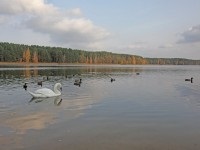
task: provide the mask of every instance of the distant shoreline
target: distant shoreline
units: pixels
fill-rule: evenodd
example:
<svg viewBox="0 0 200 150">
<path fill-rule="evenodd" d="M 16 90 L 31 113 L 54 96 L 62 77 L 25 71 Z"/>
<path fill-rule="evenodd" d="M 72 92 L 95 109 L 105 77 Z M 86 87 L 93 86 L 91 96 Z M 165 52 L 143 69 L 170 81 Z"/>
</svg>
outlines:
<svg viewBox="0 0 200 150">
<path fill-rule="evenodd" d="M 81 63 L 83 64 L 79 63 L 31 63 L 15 62 L 0 62 L 0 66 L 42 66 L 40 67 L 45 66 L 112 66 L 110 65 L 115 66 L 121 66 L 120 64 L 87 64 Z M 124 63 L 122 66 L 125 66 Z"/>
<path fill-rule="evenodd" d="M 157 66 L 184 66 L 182 65 L 178 64 L 180 65 L 166 64 L 132 64 L 134 65 L 130 64 L 87 64 L 81 63 L 83 64 L 79 63 L 33 63 L 17 62 L 0 62 L 0 66 L 37 66 L 41 67 L 45 66 L 43 67 L 48 66 L 64 66 L 62 67 L 67 66 L 152 66 L 150 65 Z M 185 65 L 188 66 L 192 66 L 190 65 Z M 194 66 L 196 66 L 195 64 Z"/>
<path fill-rule="evenodd" d="M 56 65 L 59 65 L 59 63 L 28 63 L 14 62 L 0 62 L 0 66 L 49 66 L 54 65 L 52 66 Z"/>
<path fill-rule="evenodd" d="M 79 66 L 87 65 L 91 65 L 89 64 L 80 64 L 76 63 L 78 64 L 74 63 L 27 63 L 13 62 L 0 62 L 0 66 L 74 66 L 81 65 Z"/>
</svg>

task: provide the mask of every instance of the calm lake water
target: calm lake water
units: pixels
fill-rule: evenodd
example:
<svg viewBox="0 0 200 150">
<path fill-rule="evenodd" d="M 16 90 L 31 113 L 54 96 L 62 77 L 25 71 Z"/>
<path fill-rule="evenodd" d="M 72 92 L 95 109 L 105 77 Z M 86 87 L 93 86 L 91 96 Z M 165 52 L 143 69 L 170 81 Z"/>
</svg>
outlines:
<svg viewBox="0 0 200 150">
<path fill-rule="evenodd" d="M 0 142 L 1 150 L 78 150 L 163 150 L 200 150 L 200 66 L 72 66 L 50 67 L 6 67 L 0 66 Z M 63 85 L 61 97 L 42 99 L 32 99 L 28 92 L 23 89 L 23 85 L 26 81 L 28 86 L 27 90 L 32 91 L 41 88 L 36 82 L 44 80 L 43 86 L 52 89 L 55 83 L 59 82 Z M 82 77 L 82 83 L 80 87 L 74 85 L 74 80 Z M 190 78 L 194 78 L 193 83 L 185 81 L 185 78 Z M 113 82 L 109 81 L 111 77 L 117 80 Z"/>
</svg>

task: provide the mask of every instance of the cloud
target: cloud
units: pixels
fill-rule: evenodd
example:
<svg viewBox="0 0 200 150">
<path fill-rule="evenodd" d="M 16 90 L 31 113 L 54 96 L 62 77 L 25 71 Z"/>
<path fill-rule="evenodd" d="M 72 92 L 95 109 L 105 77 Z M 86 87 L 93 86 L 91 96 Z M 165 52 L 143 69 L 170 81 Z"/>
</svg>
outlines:
<svg viewBox="0 0 200 150">
<path fill-rule="evenodd" d="M 60 18 L 42 17 L 37 16 L 37 17 L 32 18 L 28 21 L 27 22 L 27 26 L 35 31 L 44 33 L 49 34 L 53 41 L 64 43 L 64 42 L 77 43 L 75 42 L 84 43 L 88 43 L 103 39 L 106 35 L 107 37 L 107 32 L 103 29 L 99 27 L 93 25 L 93 23 L 89 20 L 82 18 L 70 19 L 72 18 L 64 18 L 60 17 Z"/>
<path fill-rule="evenodd" d="M 0 25 L 4 23 L 8 20 L 8 17 L 4 16 L 0 16 Z"/>
<path fill-rule="evenodd" d="M 92 45 L 98 45 L 99 42 L 107 37 L 110 33 L 103 28 L 95 25 L 92 21 L 88 19 L 83 17 L 81 10 L 77 8 L 65 11 L 58 8 L 51 4 L 46 3 L 46 1 L 42 0 L 31 0 L 33 1 L 27 0 L 1 0 L 0 3 L 0 22 L 2 22 L 6 19 L 1 19 L 6 16 L 10 17 L 11 16 L 16 18 L 20 18 L 20 16 L 23 16 L 20 23 L 20 26 L 25 27 L 39 33 L 43 33 L 47 35 L 51 38 L 51 42 L 60 43 L 58 44 L 63 44 L 74 47 L 89 47 Z"/>
<path fill-rule="evenodd" d="M 142 42 L 135 42 L 131 44 L 130 44 L 127 46 L 125 47 L 128 49 L 145 49 L 147 44 L 148 43 Z"/>
<path fill-rule="evenodd" d="M 25 0 L 1 0 L 0 3 L 0 13 L 2 14 L 13 15 L 17 15 L 23 13 L 38 14 L 42 15 L 47 14 L 54 13 L 59 10 L 55 7 L 51 4 L 47 4 L 44 0 L 31 0 L 33 1 Z"/>
<path fill-rule="evenodd" d="M 158 48 L 165 49 L 166 48 L 170 48 L 174 47 L 173 44 L 165 44 L 158 46 Z"/>
<path fill-rule="evenodd" d="M 80 9 L 78 8 L 73 8 L 75 9 L 68 10 L 64 13 L 69 16 L 79 17 L 83 15 Z"/>
<path fill-rule="evenodd" d="M 182 39 L 177 42 L 178 43 L 193 43 L 200 42 L 200 25 L 196 25 L 198 26 L 194 26 L 190 28 L 186 31 L 180 34 L 182 38 Z"/>
</svg>

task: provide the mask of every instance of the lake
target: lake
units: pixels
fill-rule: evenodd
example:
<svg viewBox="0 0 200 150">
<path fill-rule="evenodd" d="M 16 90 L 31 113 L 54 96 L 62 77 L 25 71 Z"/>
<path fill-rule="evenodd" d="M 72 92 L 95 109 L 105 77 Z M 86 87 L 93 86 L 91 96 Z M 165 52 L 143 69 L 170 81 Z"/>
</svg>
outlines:
<svg viewBox="0 0 200 150">
<path fill-rule="evenodd" d="M 0 66 L 0 140 L 1 150 L 67 150 L 144 150 L 200 150 L 200 66 L 139 66 L 113 65 L 100 66 L 53 66 L 42 67 L 32 66 L 16 67 Z M 44 87 L 52 89 L 56 82 L 62 83 L 62 95 L 54 98 L 32 99 L 31 95 L 23 88 L 24 83 L 27 83 L 29 91 L 33 91 Z M 74 81 L 81 78 L 82 82 L 80 86 L 75 86 Z M 184 79 L 194 77 L 193 83 Z M 39 81 L 43 81 L 42 87 L 36 84 Z M 116 80 L 111 82 L 111 77 Z"/>
</svg>

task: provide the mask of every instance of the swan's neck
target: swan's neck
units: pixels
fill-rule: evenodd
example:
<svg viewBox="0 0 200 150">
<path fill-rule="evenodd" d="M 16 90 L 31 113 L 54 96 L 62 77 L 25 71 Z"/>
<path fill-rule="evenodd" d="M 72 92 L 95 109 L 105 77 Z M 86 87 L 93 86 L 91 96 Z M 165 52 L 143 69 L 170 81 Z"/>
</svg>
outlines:
<svg viewBox="0 0 200 150">
<path fill-rule="evenodd" d="M 55 94 L 56 94 L 60 95 L 62 93 L 58 90 L 58 86 L 56 85 L 55 84 L 54 89 Z"/>
</svg>

